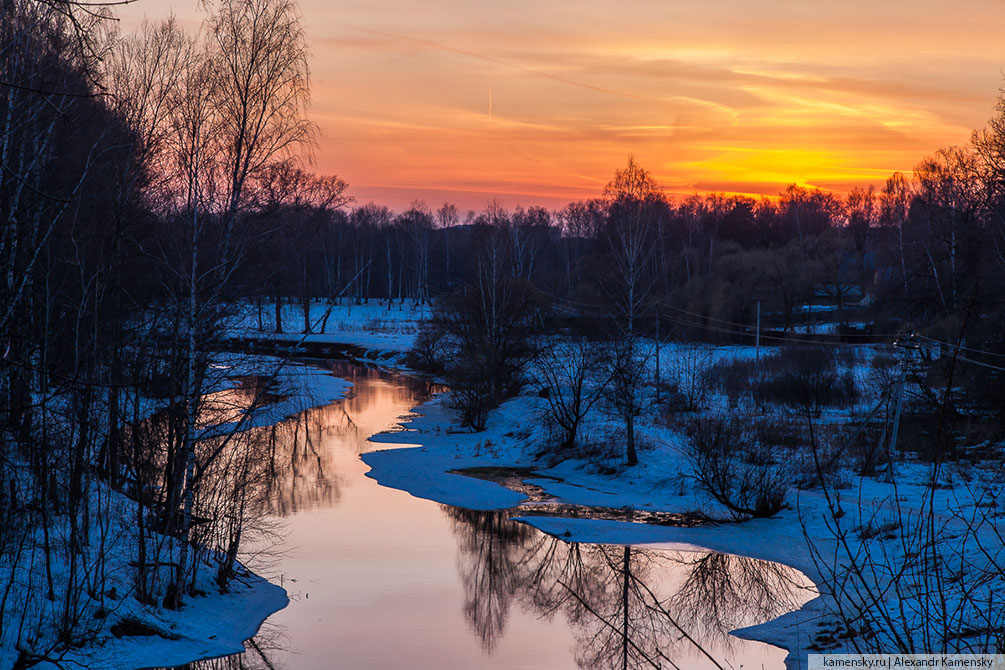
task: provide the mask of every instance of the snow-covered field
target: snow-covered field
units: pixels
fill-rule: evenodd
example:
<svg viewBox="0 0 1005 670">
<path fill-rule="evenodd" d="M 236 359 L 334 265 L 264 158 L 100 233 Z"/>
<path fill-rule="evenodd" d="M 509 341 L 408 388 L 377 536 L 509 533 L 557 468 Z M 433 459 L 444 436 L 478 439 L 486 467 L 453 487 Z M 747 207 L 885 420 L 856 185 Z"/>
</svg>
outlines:
<svg viewBox="0 0 1005 670">
<path fill-rule="evenodd" d="M 305 322 L 302 307 L 298 305 L 284 305 L 282 309 L 283 334 L 275 333 L 275 309 L 273 304 L 265 305 L 260 312 L 255 305 L 244 303 L 237 305 L 237 312 L 228 325 L 227 334 L 232 337 L 249 337 L 296 342 L 301 338 L 309 342 L 331 342 L 354 345 L 365 349 L 402 353 L 411 348 L 421 320 L 429 316 L 429 307 L 411 302 L 383 304 L 374 301 L 357 305 L 348 300 L 336 306 L 317 301 L 311 305 L 309 319 L 311 333 L 303 335 Z"/>
</svg>

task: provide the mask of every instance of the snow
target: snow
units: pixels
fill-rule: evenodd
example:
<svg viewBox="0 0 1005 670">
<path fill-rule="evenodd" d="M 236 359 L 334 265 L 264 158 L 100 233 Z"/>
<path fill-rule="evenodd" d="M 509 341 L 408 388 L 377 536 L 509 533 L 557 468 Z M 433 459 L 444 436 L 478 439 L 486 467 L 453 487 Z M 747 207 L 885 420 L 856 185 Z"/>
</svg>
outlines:
<svg viewBox="0 0 1005 670">
<path fill-rule="evenodd" d="M 352 383 L 334 376 L 319 368 L 304 363 L 285 361 L 269 356 L 240 356 L 226 354 L 218 357 L 216 364 L 221 371 L 211 393 L 219 394 L 222 416 L 215 417 L 216 421 L 198 436 L 204 438 L 227 434 L 240 425 L 241 430 L 272 425 L 285 418 L 312 407 L 324 405 L 344 397 L 352 387 Z M 247 409 L 240 399 L 231 400 L 227 398 L 227 392 L 240 386 L 239 379 L 252 376 L 270 377 L 272 381 L 270 391 L 279 397 L 276 401 L 256 409 L 250 417 L 243 417 Z"/>
<path fill-rule="evenodd" d="M 230 592 L 224 595 L 213 592 L 203 596 L 190 598 L 181 611 L 141 606 L 130 598 L 123 598 L 124 606 L 115 612 L 121 618 L 132 616 L 169 637 L 149 636 L 124 636 L 118 639 L 109 632 L 102 633 L 90 646 L 62 657 L 61 667 L 72 667 L 75 663 L 94 670 L 177 666 L 197 660 L 244 652 L 244 640 L 253 637 L 267 617 L 290 602 L 284 589 L 249 573 L 235 583 Z M 35 667 L 47 669 L 61 666 L 44 663 Z M 204 584 L 209 589 L 213 584 Z"/>
<path fill-rule="evenodd" d="M 530 467 L 541 476 L 524 479 L 543 488 L 556 502 L 612 508 L 628 507 L 648 511 L 717 513 L 682 477 L 685 466 L 673 446 L 641 450 L 639 466 L 604 475 L 582 460 L 569 459 L 550 467 L 533 457 L 542 436 L 527 428 L 536 423 L 540 399 L 523 395 L 507 402 L 491 415 L 486 431 L 479 433 L 459 432 L 445 393 L 414 410 L 420 415 L 407 424 L 409 430 L 375 436 L 372 441 L 400 445 L 396 448 L 364 454 L 362 459 L 372 468 L 368 475 L 383 484 L 441 503 L 480 509 L 510 509 L 514 518 L 550 534 L 572 541 L 611 544 L 656 545 L 661 548 L 692 550 L 701 548 L 787 564 L 814 579 L 817 571 L 806 549 L 798 512 L 787 509 L 775 518 L 736 523 L 721 523 L 689 528 L 605 520 L 523 516 L 518 504 L 525 496 L 493 483 L 449 472 L 458 469 L 481 466 Z M 793 636 L 793 621 L 806 625 L 806 620 L 790 616 L 744 631 L 743 636 L 795 650 L 809 641 Z M 803 616 L 813 617 L 818 606 L 808 605 Z M 668 445 L 675 444 L 680 437 L 665 433 Z M 659 429 L 650 427 L 649 436 Z"/>
<path fill-rule="evenodd" d="M 312 302 L 310 309 L 311 334 L 305 336 L 301 333 L 304 323 L 302 306 L 296 305 L 283 305 L 283 326 L 287 333 L 275 334 L 274 304 L 267 304 L 262 307 L 263 327 L 259 328 L 258 309 L 255 305 L 243 303 L 236 306 L 236 313 L 228 325 L 227 332 L 230 337 L 251 337 L 259 339 L 295 342 L 303 338 L 306 342 L 348 344 L 376 351 L 403 353 L 411 348 L 421 320 L 430 316 L 429 306 L 411 302 L 399 303 L 379 303 L 375 301 L 357 305 L 347 300 L 344 304 L 332 305 L 325 302 Z"/>
<path fill-rule="evenodd" d="M 509 509 L 514 518 L 563 539 L 586 542 L 697 547 L 781 563 L 797 569 L 818 585 L 824 578 L 813 555 L 833 557 L 840 553 L 830 506 L 822 489 L 789 490 L 788 507 L 772 518 L 732 522 L 723 508 L 710 500 L 694 485 L 680 447 L 684 436 L 649 415 L 638 418 L 639 465 L 633 468 L 621 466 L 623 438 L 619 422 L 598 409 L 584 427 L 590 442 L 599 446 L 600 455 L 556 458 L 547 452 L 548 435 L 540 426 L 544 403 L 531 388 L 492 412 L 485 432 L 473 433 L 462 430 L 449 405 L 449 394 L 441 394 L 415 410 L 418 415 L 405 431 L 376 436 L 373 441 L 397 445 L 394 449 L 369 453 L 362 458 L 372 468 L 368 475 L 381 483 L 442 503 L 481 509 Z M 918 518 L 924 511 L 932 467 L 898 458 L 895 484 L 843 470 L 833 477 L 842 487 L 827 490 L 843 513 L 841 521 L 851 553 L 870 552 L 895 566 L 908 555 L 907 531 L 895 528 L 901 518 Z M 532 469 L 522 481 L 541 487 L 553 501 L 579 505 L 682 513 L 699 512 L 723 522 L 691 527 L 676 527 L 620 521 L 526 515 L 535 503 L 520 503 L 522 495 L 496 484 L 450 472 L 461 468 L 488 467 Z M 807 650 L 820 632 L 838 625 L 829 617 L 826 596 L 809 601 L 802 609 L 737 634 L 789 649 L 788 668 L 805 668 Z M 976 510 L 979 498 L 995 488 L 995 469 L 944 468 L 942 486 L 935 491 L 934 508 L 942 511 L 936 523 L 961 537 L 967 526 L 967 510 Z M 852 373 L 863 390 L 863 399 L 852 408 L 826 408 L 816 423 L 856 423 L 878 399 L 869 383 L 873 361 L 883 348 L 855 347 L 856 356 L 840 365 Z M 713 360 L 753 356 L 753 347 L 717 347 L 712 353 Z M 971 566 L 987 565 L 975 542 L 968 543 L 963 558 Z M 891 537 L 880 537 L 871 545 L 864 529 L 892 524 Z M 853 651 L 850 641 L 837 639 L 827 652 Z M 986 547 L 999 531 L 992 524 L 980 532 Z M 679 345 L 665 345 L 660 354 L 668 359 Z M 876 576 L 881 587 L 890 581 L 881 571 Z"/>
<path fill-rule="evenodd" d="M 651 414 L 638 418 L 639 466 L 622 467 L 623 432 L 619 422 L 596 407 L 582 430 L 594 453 L 567 454 L 558 459 L 547 451 L 549 436 L 540 426 L 544 404 L 531 387 L 525 394 L 510 400 L 492 414 L 485 432 L 471 433 L 461 429 L 445 395 L 438 396 L 416 410 L 418 415 L 405 430 L 372 438 L 393 448 L 363 455 L 371 477 L 383 484 L 441 503 L 480 509 L 509 509 L 514 518 L 567 540 L 702 548 L 782 563 L 800 571 L 815 583 L 822 583 L 829 566 L 815 562 L 814 553 L 837 561 L 842 552 L 834 528 L 839 524 L 851 556 L 879 556 L 878 572 L 871 575 L 885 594 L 891 592 L 884 566 L 894 568 L 910 558 L 908 530 L 896 524 L 924 514 L 931 476 L 930 466 L 897 458 L 895 485 L 844 470 L 834 473 L 829 502 L 822 489 L 790 490 L 787 507 L 773 518 L 733 523 L 724 509 L 697 489 L 689 475 L 689 465 L 681 452 L 683 436 Z M 996 487 L 994 464 L 984 467 L 944 468 L 931 506 L 938 511 L 936 523 L 952 536 L 964 538 L 948 559 L 980 571 L 989 561 L 974 547 L 1000 545 L 994 509 L 976 531 L 968 530 L 968 521 Z M 454 472 L 469 467 L 532 468 L 523 482 L 539 486 L 552 501 L 580 505 L 682 513 L 699 512 L 722 522 L 692 527 L 675 527 L 617 521 L 528 516 L 533 503 L 520 504 L 525 496 L 494 483 Z M 740 635 L 789 649 L 788 668 L 805 668 L 807 651 L 820 651 L 818 633 L 839 629 L 827 594 L 773 621 L 736 632 Z M 414 336 L 418 314 L 392 310 L 385 321 L 374 320 L 375 311 L 387 309 L 383 305 L 342 307 L 345 313 L 320 336 L 328 341 L 404 352 Z M 850 357 L 839 359 L 839 372 L 850 371 L 862 391 L 860 400 L 851 407 L 827 408 L 813 421 L 819 425 L 856 425 L 880 398 L 876 371 L 889 375 L 894 362 L 884 346 L 855 346 Z M 674 357 L 698 348 L 709 354 L 708 364 L 755 356 L 752 346 L 710 347 L 669 343 L 658 348 L 664 379 Z M 832 634 L 825 652 L 854 651 L 851 641 Z M 719 410 L 729 408 L 728 399 L 712 392 L 706 406 Z M 892 532 L 871 540 L 868 529 L 891 525 Z M 836 522 L 830 504 L 839 507 L 843 516 Z M 656 355 L 646 361 L 651 374 L 655 372 Z M 965 541 L 972 533 L 980 541 Z"/>
<path fill-rule="evenodd" d="M 213 567 L 207 564 L 200 565 L 196 586 L 200 594 L 187 598 L 182 609 L 178 611 L 139 601 L 134 595 L 133 570 L 129 565 L 136 555 L 136 535 L 131 528 L 136 503 L 97 482 L 93 487 L 91 504 L 108 508 L 106 533 L 103 544 L 99 524 L 91 524 L 87 548 L 95 553 L 101 547 L 105 562 L 105 579 L 100 596 L 85 597 L 75 610 L 92 635 L 85 645 L 66 651 L 44 651 L 53 647 L 56 624 L 62 611 L 63 602 L 45 599 L 42 587 L 44 568 L 40 561 L 20 569 L 9 598 L 18 604 L 18 614 L 24 613 L 28 628 L 20 645 L 53 660 L 33 666 L 40 668 L 86 667 L 95 670 L 177 665 L 197 659 L 238 652 L 243 649 L 243 641 L 253 635 L 268 615 L 286 606 L 288 599 L 283 589 L 241 568 L 228 593 L 221 595 L 215 583 Z M 13 668 L 18 656 L 15 625 L 4 626 L 3 643 L 0 647 L 0 668 Z M 51 567 L 56 593 L 63 593 L 70 570 L 62 551 L 54 550 Z M 115 636 L 115 627 L 124 622 L 141 624 L 152 634 Z M 65 524 L 55 523 L 51 534 L 62 538 L 66 533 Z M 81 561 L 97 561 L 99 556 L 83 553 Z M 148 542 L 165 539 L 154 535 Z M 177 553 L 177 541 L 169 540 Z"/>
<path fill-rule="evenodd" d="M 265 618 L 288 604 L 286 590 L 238 566 L 238 575 L 225 595 L 216 586 L 214 565 L 202 564 L 197 572 L 197 595 L 186 598 L 183 608 L 177 611 L 139 601 L 134 595 L 132 560 L 137 554 L 137 540 L 133 525 L 136 503 L 98 481 L 92 485 L 91 509 L 107 508 L 105 527 L 92 523 L 87 548 L 103 548 L 106 580 L 100 596 L 86 597 L 77 609 L 93 634 L 86 644 L 66 652 L 50 652 L 51 662 L 38 663 L 37 668 L 84 667 L 99 670 L 179 665 L 200 659 L 242 652 L 245 640 L 255 635 Z M 240 387 L 242 377 L 272 375 L 277 401 L 254 413 L 240 428 L 271 424 L 294 413 L 344 397 L 353 384 L 315 367 L 298 363 L 284 363 L 272 357 L 220 354 L 214 359 L 213 368 L 219 373 L 210 380 L 210 398 L 225 397 Z M 52 648 L 62 603 L 44 598 L 44 568 L 41 553 L 42 537 L 29 538 L 18 560 L 5 556 L 0 571 L 5 584 L 12 565 L 17 565 L 18 577 L 9 596 L 9 604 L 17 602 L 28 623 L 28 642 L 23 636 L 21 644 L 36 654 Z M 220 423 L 206 429 L 204 434 L 221 434 L 234 427 L 247 406 L 238 401 L 219 403 L 223 409 L 213 417 Z M 16 648 L 17 626 L 7 625 L 0 640 L 0 670 L 12 668 L 20 652 Z M 57 593 L 62 593 L 70 570 L 62 551 L 54 551 L 51 569 Z M 112 631 L 123 622 L 141 624 L 149 634 L 115 636 Z M 55 546 L 64 546 L 68 528 L 57 520 L 50 532 L 60 539 Z M 155 534 L 147 542 L 167 542 L 177 556 L 177 542 Z M 147 415 L 156 411 L 160 402 L 146 401 Z M 85 553 L 82 561 L 100 560 Z"/>
</svg>

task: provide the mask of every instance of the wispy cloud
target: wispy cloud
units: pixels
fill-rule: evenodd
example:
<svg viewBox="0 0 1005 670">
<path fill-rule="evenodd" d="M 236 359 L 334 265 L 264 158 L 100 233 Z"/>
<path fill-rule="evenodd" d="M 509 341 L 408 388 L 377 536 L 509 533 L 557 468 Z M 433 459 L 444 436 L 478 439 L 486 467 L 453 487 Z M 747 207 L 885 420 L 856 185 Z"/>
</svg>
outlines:
<svg viewBox="0 0 1005 670">
<path fill-rule="evenodd" d="M 596 194 L 631 152 L 673 190 L 776 193 L 791 181 L 843 189 L 869 182 L 880 183 L 891 170 L 910 170 L 923 156 L 941 146 L 960 143 L 990 114 L 1005 58 L 999 27 L 1005 23 L 1005 5 L 998 0 L 972 0 L 965 8 L 936 0 L 846 0 L 841 3 L 727 1 L 692 3 L 640 0 L 618 5 L 590 0 L 510 0 L 505 3 L 472 3 L 459 0 L 344 0 L 334 12 L 329 0 L 299 0 L 313 54 L 314 114 L 323 131 L 317 169 L 338 173 L 364 192 L 385 196 L 397 207 L 417 197 L 458 200 L 474 207 L 489 193 L 526 204 Z M 176 0 L 161 6 L 194 23 L 194 4 Z M 153 5 L 138 3 L 121 8 L 124 13 L 151 14 Z"/>
</svg>

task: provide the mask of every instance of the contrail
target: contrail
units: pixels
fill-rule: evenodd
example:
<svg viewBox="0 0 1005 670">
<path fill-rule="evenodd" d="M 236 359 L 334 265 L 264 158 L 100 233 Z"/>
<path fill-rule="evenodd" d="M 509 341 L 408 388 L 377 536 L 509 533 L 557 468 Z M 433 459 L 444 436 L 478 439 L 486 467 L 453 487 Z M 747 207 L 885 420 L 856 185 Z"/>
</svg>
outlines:
<svg viewBox="0 0 1005 670">
<path fill-rule="evenodd" d="M 492 116 L 492 91 L 490 87 L 488 91 L 489 102 L 488 113 L 490 119 Z"/>
<path fill-rule="evenodd" d="M 485 55 L 475 52 L 449 46 L 433 40 L 417 38 L 374 30 L 343 23 L 342 25 L 351 30 L 399 42 L 405 41 L 432 49 L 441 50 L 500 65 L 568 85 L 619 97 L 663 103 L 671 99 L 684 101 L 714 109 L 731 117 L 731 126 L 736 124 L 736 111 L 728 106 L 712 101 L 680 95 L 665 96 L 661 97 L 643 93 L 636 93 L 631 91 L 611 89 L 558 75 L 553 73 L 512 61 Z"/>
</svg>

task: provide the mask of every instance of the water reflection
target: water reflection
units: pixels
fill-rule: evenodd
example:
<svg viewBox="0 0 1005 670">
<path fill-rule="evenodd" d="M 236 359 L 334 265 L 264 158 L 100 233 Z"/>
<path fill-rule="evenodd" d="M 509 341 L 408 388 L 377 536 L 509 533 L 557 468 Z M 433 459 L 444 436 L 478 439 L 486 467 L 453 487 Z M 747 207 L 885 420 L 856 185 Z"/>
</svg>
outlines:
<svg viewBox="0 0 1005 670">
<path fill-rule="evenodd" d="M 463 611 L 474 632 L 480 639 L 484 650 L 490 653 L 504 632 L 512 600 L 525 581 L 523 559 L 525 548 L 535 533 L 529 527 L 509 521 L 504 511 L 482 512 L 447 506 L 442 507 L 451 520 L 453 529 L 457 536 L 459 548 L 457 564 L 460 579 L 464 587 Z"/>
<path fill-rule="evenodd" d="M 687 624 L 696 636 L 706 639 L 716 638 L 728 644 L 736 640 L 729 632 L 758 622 L 769 621 L 788 611 L 796 610 L 814 593 L 801 574 L 783 565 L 739 556 L 711 552 L 670 554 L 670 558 L 682 567 L 686 577 L 671 598 L 669 608 L 673 611 L 690 614 Z"/>
<path fill-rule="evenodd" d="M 351 427 L 343 412 L 329 406 L 306 411 L 271 427 L 260 429 L 261 437 L 267 445 L 268 477 L 260 511 L 268 515 L 287 517 L 303 509 L 318 505 L 330 506 L 338 503 L 345 480 L 339 473 L 331 453 L 318 449 L 324 430 L 348 431 Z"/>
<path fill-rule="evenodd" d="M 373 429 L 367 417 L 380 407 L 406 405 L 423 402 L 441 387 L 431 382 L 345 361 L 314 361 L 313 364 L 330 371 L 334 376 L 354 383 L 346 399 L 319 407 L 308 409 L 271 426 L 248 431 L 250 437 L 263 446 L 260 450 L 266 467 L 263 495 L 257 498 L 261 504 L 261 512 L 271 516 L 287 517 L 310 508 L 336 505 L 339 501 L 342 488 L 347 485 L 346 478 L 339 474 L 339 460 L 346 457 L 346 451 L 321 447 L 333 442 L 349 449 L 351 454 L 357 456 L 373 447 L 367 440 L 374 432 L 391 426 Z M 247 393 L 243 385 L 233 392 Z"/>
<path fill-rule="evenodd" d="M 803 575 L 785 566 L 747 558 L 713 553 L 673 552 L 626 546 L 578 544 L 551 537 L 507 519 L 508 512 L 481 512 L 442 506 L 457 536 L 459 571 L 464 588 L 464 614 L 486 653 L 491 653 L 504 632 L 510 608 L 515 604 L 548 619 L 561 612 L 575 631 L 575 661 L 580 668 L 694 667 L 696 662 L 712 667 L 730 667 L 734 645 L 740 641 L 728 634 L 734 629 L 767 621 L 799 606 L 810 597 Z"/>
<path fill-rule="evenodd" d="M 246 644 L 245 654 L 190 665 L 193 670 L 361 667 L 464 668 L 615 668 L 780 667 L 784 651 L 728 636 L 731 629 L 768 620 L 809 600 L 801 574 L 782 566 L 733 556 L 566 542 L 509 519 L 511 511 L 482 512 L 437 505 L 382 486 L 366 476 L 359 454 L 382 446 L 367 442 L 369 435 L 388 429 L 437 388 L 425 382 L 342 362 L 328 364 L 333 373 L 355 383 L 351 395 L 342 401 L 306 411 L 267 428 L 255 429 L 265 472 L 259 504 L 269 518 L 285 520 L 284 552 L 264 574 L 286 586 L 293 601 Z"/>
</svg>

